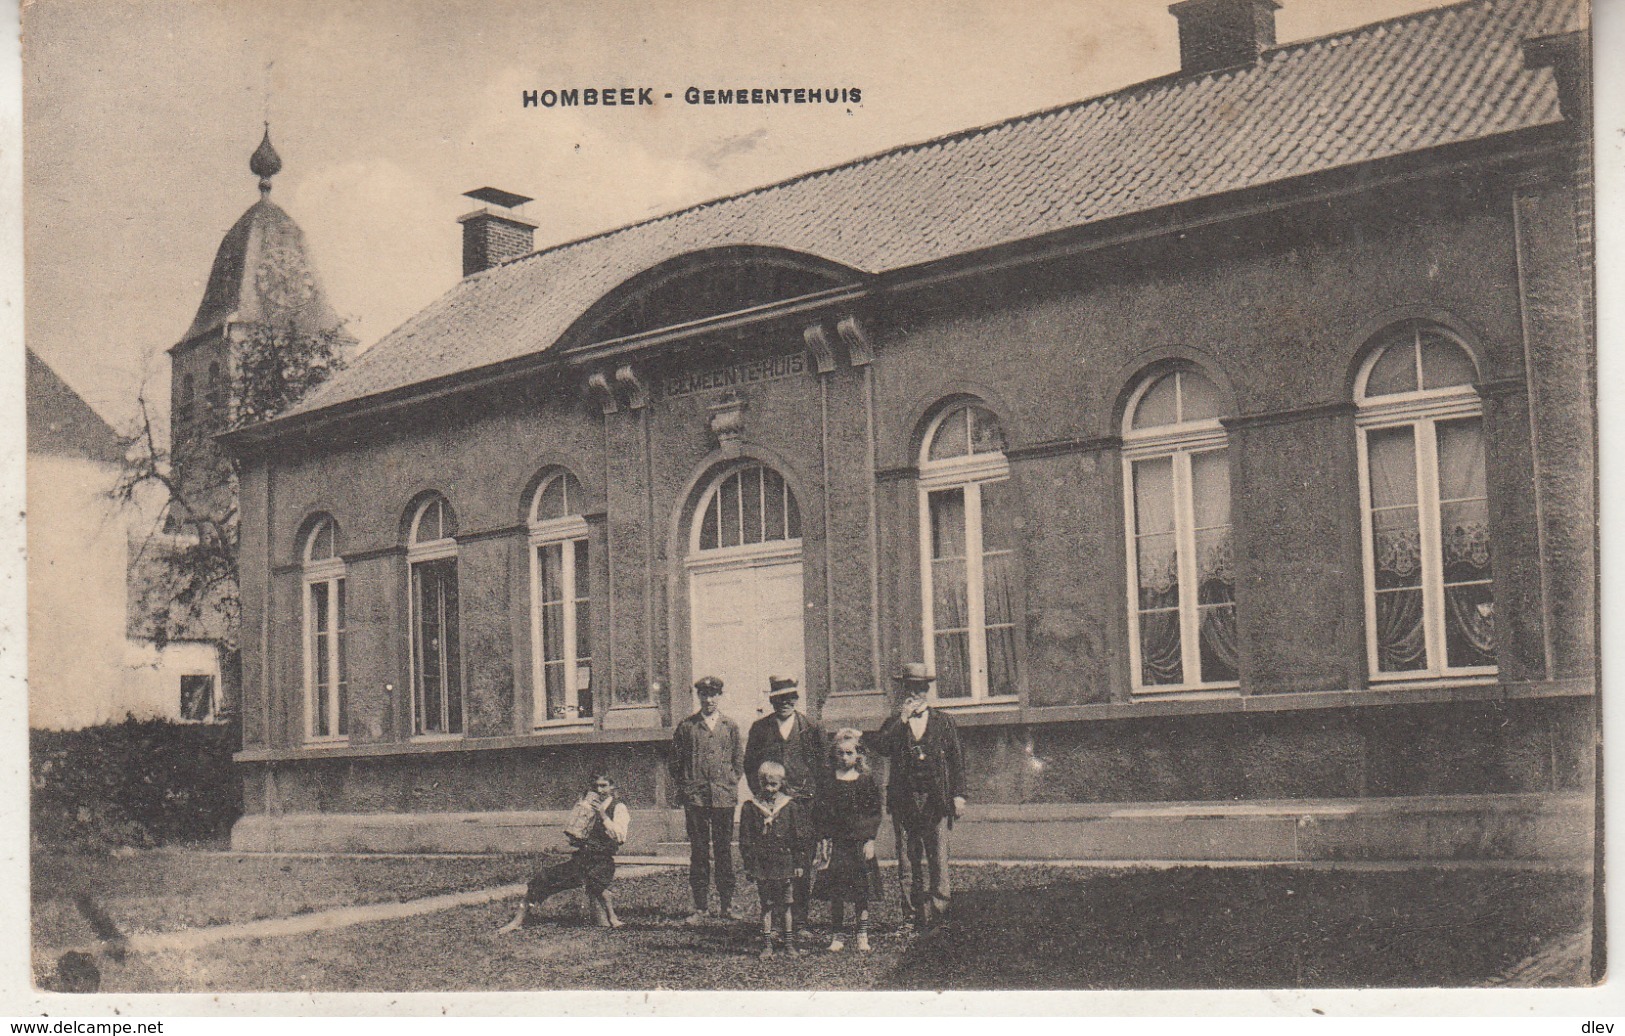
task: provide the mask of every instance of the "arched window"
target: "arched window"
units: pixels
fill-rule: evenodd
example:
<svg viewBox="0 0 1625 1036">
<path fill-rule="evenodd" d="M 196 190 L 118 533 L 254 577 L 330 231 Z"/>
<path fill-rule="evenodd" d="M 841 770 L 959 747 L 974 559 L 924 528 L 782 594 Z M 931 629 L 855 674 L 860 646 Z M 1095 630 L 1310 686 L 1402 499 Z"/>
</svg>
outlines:
<svg viewBox="0 0 1625 1036">
<path fill-rule="evenodd" d="M 413 512 L 409 531 L 407 555 L 410 574 L 410 611 L 414 733 L 421 736 L 462 734 L 463 727 L 456 530 L 455 517 L 449 504 L 436 494 L 422 501 Z"/>
<path fill-rule="evenodd" d="M 938 674 L 934 692 L 940 701 L 1016 699 L 1019 687 L 1015 627 L 1018 608 L 1014 550 L 1015 518 L 1003 432 L 994 413 L 973 402 L 961 401 L 944 408 L 930 423 L 923 438 L 920 460 L 921 568 L 925 662 Z"/>
<path fill-rule="evenodd" d="M 701 518 L 697 526 L 695 550 L 706 551 L 800 540 L 802 535 L 799 507 L 793 494 L 780 473 L 759 463 L 739 468 L 716 483 L 700 505 Z"/>
<path fill-rule="evenodd" d="M 1226 434 L 1219 420 L 1224 412 L 1223 394 L 1203 372 L 1190 365 L 1149 376 L 1130 397 L 1123 426 L 1132 672 L 1135 692 L 1161 692 L 1238 686 L 1234 581 L 1231 540 L 1229 467 Z"/>
<path fill-rule="evenodd" d="M 535 726 L 575 723 L 594 717 L 592 611 L 591 607 L 588 527 L 583 515 L 583 490 L 574 476 L 563 472 L 548 477 L 535 492 L 529 514 L 529 536 L 531 560 L 532 643 Z"/>
<path fill-rule="evenodd" d="M 347 735 L 346 580 L 344 563 L 338 552 L 336 522 L 324 515 L 306 536 L 302 560 L 304 615 L 305 740 L 315 742 L 346 739 Z"/>
<path fill-rule="evenodd" d="M 1496 667 L 1491 537 L 1489 533 L 1481 402 L 1472 385 L 1477 376 L 1475 363 L 1463 344 L 1439 326 L 1410 321 L 1380 333 L 1355 382 L 1363 518 L 1368 661 L 1373 680 L 1491 674 Z"/>
</svg>

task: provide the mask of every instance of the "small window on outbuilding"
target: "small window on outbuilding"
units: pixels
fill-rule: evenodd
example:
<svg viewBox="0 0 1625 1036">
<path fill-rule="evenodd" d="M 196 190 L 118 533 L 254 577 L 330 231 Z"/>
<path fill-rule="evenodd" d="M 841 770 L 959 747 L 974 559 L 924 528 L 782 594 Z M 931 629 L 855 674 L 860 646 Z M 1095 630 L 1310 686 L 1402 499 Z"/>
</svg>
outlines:
<svg viewBox="0 0 1625 1036">
<path fill-rule="evenodd" d="M 180 719 L 189 722 L 210 722 L 214 719 L 216 710 L 215 691 L 215 676 L 206 674 L 180 676 Z"/>
</svg>

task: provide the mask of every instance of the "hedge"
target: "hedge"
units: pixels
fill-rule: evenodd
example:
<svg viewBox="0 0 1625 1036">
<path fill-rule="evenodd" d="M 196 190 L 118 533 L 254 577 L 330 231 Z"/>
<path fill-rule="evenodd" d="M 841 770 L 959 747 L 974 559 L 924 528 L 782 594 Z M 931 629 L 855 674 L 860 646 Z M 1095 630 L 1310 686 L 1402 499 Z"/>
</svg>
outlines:
<svg viewBox="0 0 1625 1036">
<path fill-rule="evenodd" d="M 132 719 L 74 731 L 32 730 L 30 751 L 32 840 L 37 846 L 96 850 L 210 842 L 223 838 L 242 811 L 241 781 L 230 759 L 241 740 L 236 723 L 210 725 Z"/>
</svg>

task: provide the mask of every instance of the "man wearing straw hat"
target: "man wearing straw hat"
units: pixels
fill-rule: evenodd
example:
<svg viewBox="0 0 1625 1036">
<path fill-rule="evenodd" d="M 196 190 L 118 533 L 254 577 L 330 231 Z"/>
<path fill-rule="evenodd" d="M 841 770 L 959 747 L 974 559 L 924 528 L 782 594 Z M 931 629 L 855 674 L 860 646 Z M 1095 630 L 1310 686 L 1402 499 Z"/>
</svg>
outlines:
<svg viewBox="0 0 1625 1036">
<path fill-rule="evenodd" d="M 935 677 L 922 662 L 900 664 L 892 677 L 898 688 L 899 710 L 886 720 L 875 739 L 876 748 L 890 760 L 886 798 L 897 838 L 898 870 L 906 929 L 928 926 L 947 912 L 951 895 L 949 867 L 949 829 L 965 808 L 964 764 L 956 725 L 943 711 L 930 709 L 930 690 Z"/>
</svg>

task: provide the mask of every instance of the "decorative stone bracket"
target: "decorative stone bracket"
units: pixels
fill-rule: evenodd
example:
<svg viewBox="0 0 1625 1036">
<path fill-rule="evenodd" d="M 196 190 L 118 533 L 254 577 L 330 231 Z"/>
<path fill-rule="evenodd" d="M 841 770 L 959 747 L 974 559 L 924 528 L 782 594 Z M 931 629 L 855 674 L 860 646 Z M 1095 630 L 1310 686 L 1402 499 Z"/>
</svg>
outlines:
<svg viewBox="0 0 1625 1036">
<path fill-rule="evenodd" d="M 730 455 L 738 451 L 744 436 L 745 426 L 744 415 L 749 403 L 736 391 L 728 390 L 719 401 L 708 408 L 710 413 L 709 426 L 720 448 Z"/>
<path fill-rule="evenodd" d="M 605 370 L 596 371 L 588 376 L 585 386 L 588 396 L 596 402 L 605 416 L 616 413 L 624 406 L 633 411 L 647 407 L 652 399 L 648 384 L 637 370 L 628 363 L 614 370 L 613 377 Z"/>
<path fill-rule="evenodd" d="M 874 359 L 873 345 L 865 327 L 857 316 L 847 316 L 839 319 L 835 325 L 836 334 L 845 347 L 848 361 L 854 367 L 868 366 Z M 831 338 L 822 322 L 805 327 L 804 337 L 818 373 L 825 374 L 832 372 L 836 365 L 836 355 Z"/>
</svg>

